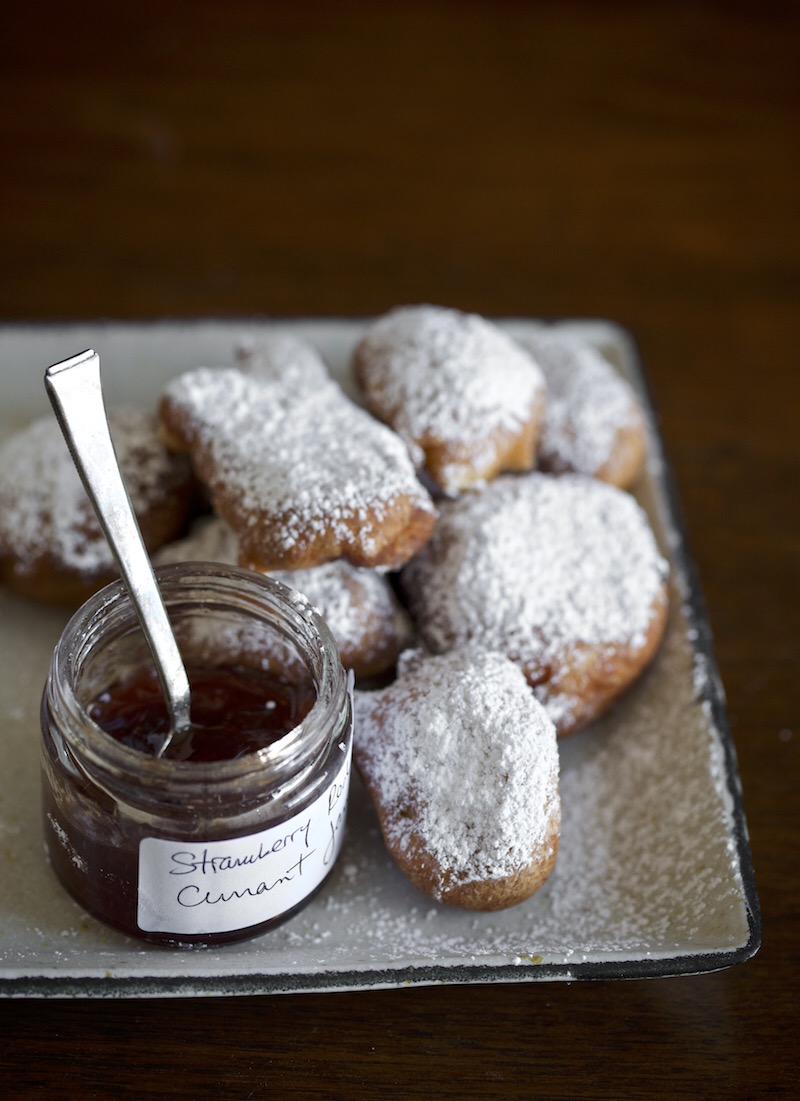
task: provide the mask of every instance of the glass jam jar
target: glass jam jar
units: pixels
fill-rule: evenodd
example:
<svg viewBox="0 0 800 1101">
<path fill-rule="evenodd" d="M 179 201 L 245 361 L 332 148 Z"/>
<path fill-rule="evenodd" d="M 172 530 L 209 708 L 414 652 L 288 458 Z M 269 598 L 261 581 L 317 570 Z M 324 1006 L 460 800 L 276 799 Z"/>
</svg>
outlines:
<svg viewBox="0 0 800 1101">
<path fill-rule="evenodd" d="M 44 826 L 49 861 L 62 884 L 85 909 L 111 926 L 146 941 L 177 947 L 220 945 L 260 934 L 299 911 L 318 890 L 337 858 L 344 834 L 352 745 L 352 684 L 343 670 L 331 631 L 299 593 L 254 572 L 211 563 L 180 563 L 157 571 L 163 596 L 184 661 L 226 679 L 231 669 L 244 669 L 309 693 L 310 708 L 298 724 L 269 744 L 218 760 L 174 759 L 125 744 L 91 718 L 99 698 L 125 688 L 151 660 L 130 599 L 120 581 L 100 590 L 71 618 L 54 651 L 42 701 Z"/>
</svg>

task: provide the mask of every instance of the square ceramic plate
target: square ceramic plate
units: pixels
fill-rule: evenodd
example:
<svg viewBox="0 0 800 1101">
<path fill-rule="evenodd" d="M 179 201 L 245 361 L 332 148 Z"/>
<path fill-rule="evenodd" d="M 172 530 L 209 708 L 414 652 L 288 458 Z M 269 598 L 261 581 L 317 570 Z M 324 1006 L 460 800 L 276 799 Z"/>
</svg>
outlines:
<svg viewBox="0 0 800 1101">
<path fill-rule="evenodd" d="M 556 870 L 543 888 L 523 905 L 493 915 L 449 910 L 419 894 L 389 862 L 363 789 L 354 781 L 346 844 L 338 864 L 314 902 L 283 926 L 252 941 L 218 950 L 178 952 L 143 945 L 95 923 L 63 892 L 44 860 L 39 808 L 38 705 L 51 651 L 67 616 L 0 592 L 0 990 L 8 996 L 162 996 L 364 989 L 406 985 L 660 976 L 715 970 L 748 959 L 760 945 L 760 922 L 735 759 L 707 628 L 652 414 L 648 471 L 639 495 L 672 567 L 670 623 L 662 650 L 650 671 L 606 720 L 562 743 L 563 832 Z M 49 410 L 41 381 L 45 367 L 92 346 L 100 353 L 108 404 L 152 405 L 168 377 L 191 366 L 230 364 L 237 339 L 276 324 L 314 341 L 347 386 L 350 351 L 365 325 L 360 320 L 312 320 L 14 325 L 0 328 L 0 437 Z M 650 405 L 632 341 L 611 323 L 573 321 L 563 325 L 598 344 Z M 515 335 L 540 327 L 531 319 L 501 321 Z"/>
</svg>

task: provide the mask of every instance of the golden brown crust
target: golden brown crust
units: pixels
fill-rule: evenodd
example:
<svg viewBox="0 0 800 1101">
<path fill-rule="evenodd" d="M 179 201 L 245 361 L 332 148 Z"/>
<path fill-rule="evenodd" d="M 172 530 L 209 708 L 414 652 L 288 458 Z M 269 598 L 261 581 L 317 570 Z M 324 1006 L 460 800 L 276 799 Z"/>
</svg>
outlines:
<svg viewBox="0 0 800 1101">
<path fill-rule="evenodd" d="M 480 451 L 467 443 L 442 440 L 429 433 L 423 433 L 417 441 L 424 455 L 424 469 L 435 485 L 451 494 L 471 489 L 492 480 L 504 472 L 523 472 L 531 470 L 535 466 L 545 403 L 543 391 L 531 405 L 526 420 L 513 430 L 502 427 L 486 430 Z"/>
<path fill-rule="evenodd" d="M 643 471 L 646 459 L 646 441 L 644 425 L 640 419 L 633 423 L 619 426 L 616 431 L 615 438 L 609 458 L 597 470 L 595 477 L 622 488 L 629 489 L 636 485 Z"/>
<path fill-rule="evenodd" d="M 519 662 L 530 684 L 542 692 L 542 698 L 559 711 L 557 724 L 559 736 L 565 737 L 583 729 L 606 713 L 614 704 L 638 679 L 651 663 L 661 644 L 666 627 L 668 611 L 667 587 L 665 583 L 654 597 L 646 627 L 635 643 L 621 638 L 617 643 L 592 646 L 573 644 L 557 664 L 551 665 L 543 675 L 541 666 L 535 663 Z"/>
<path fill-rule="evenodd" d="M 402 847 L 393 843 L 393 835 L 387 827 L 387 812 L 367 783 L 368 789 L 376 807 L 384 841 L 393 860 L 416 888 L 440 902 L 451 907 L 487 912 L 501 910 L 518 904 L 531 896 L 545 883 L 554 869 L 559 846 L 561 817 L 559 807 L 552 812 L 543 842 L 530 854 L 530 862 L 511 874 L 461 883 L 450 869 L 442 866 L 431 854 L 424 839 L 414 826 L 410 826 L 407 842 Z"/>
</svg>

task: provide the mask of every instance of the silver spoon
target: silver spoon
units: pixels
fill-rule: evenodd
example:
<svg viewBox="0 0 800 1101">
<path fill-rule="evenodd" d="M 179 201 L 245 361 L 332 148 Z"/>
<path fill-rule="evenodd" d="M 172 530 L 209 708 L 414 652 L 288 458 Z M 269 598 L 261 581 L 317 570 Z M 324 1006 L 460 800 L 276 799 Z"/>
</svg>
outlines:
<svg viewBox="0 0 800 1101">
<path fill-rule="evenodd" d="M 170 722 L 170 729 L 156 755 L 161 757 L 175 737 L 190 726 L 190 689 L 188 679 L 144 542 L 121 473 L 111 437 L 102 392 L 99 355 L 90 349 L 49 367 L 45 374 L 45 387 L 76 467 L 115 557 L 152 655 L 166 701 Z"/>
</svg>

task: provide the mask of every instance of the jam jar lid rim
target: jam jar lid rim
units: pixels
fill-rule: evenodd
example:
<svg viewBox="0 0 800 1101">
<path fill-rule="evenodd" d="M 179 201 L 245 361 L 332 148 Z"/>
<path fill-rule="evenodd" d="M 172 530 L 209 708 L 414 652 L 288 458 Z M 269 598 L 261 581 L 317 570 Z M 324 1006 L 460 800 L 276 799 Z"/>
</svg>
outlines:
<svg viewBox="0 0 800 1101">
<path fill-rule="evenodd" d="M 81 739 L 83 750 L 101 750 L 109 764 L 146 768 L 151 778 L 190 783 L 235 781 L 272 766 L 279 769 L 290 763 L 306 742 L 310 725 L 327 712 L 335 719 L 334 707 L 340 697 L 347 711 L 349 697 L 347 677 L 339 659 L 338 646 L 326 622 L 302 594 L 274 578 L 242 567 L 200 560 L 163 565 L 155 571 L 160 582 L 176 581 L 188 586 L 193 578 L 198 584 L 213 577 L 225 580 L 240 580 L 261 588 L 275 596 L 291 594 L 286 608 L 320 643 L 337 660 L 321 662 L 322 675 L 319 684 L 315 683 L 316 699 L 305 718 L 279 739 L 262 748 L 232 759 L 210 762 L 196 762 L 152 757 L 115 740 L 93 721 L 67 684 L 59 685 L 59 694 L 68 707 L 79 712 L 90 737 Z M 71 617 L 56 645 L 53 656 L 53 667 L 60 663 L 73 666 L 77 654 L 63 645 L 68 635 L 111 609 L 131 602 L 123 581 L 115 580 L 93 594 Z"/>
</svg>

